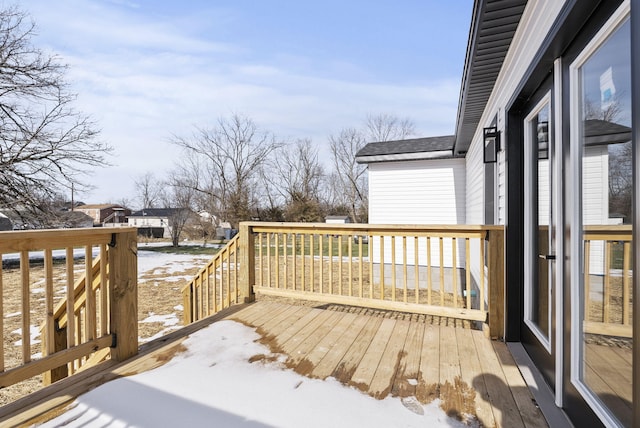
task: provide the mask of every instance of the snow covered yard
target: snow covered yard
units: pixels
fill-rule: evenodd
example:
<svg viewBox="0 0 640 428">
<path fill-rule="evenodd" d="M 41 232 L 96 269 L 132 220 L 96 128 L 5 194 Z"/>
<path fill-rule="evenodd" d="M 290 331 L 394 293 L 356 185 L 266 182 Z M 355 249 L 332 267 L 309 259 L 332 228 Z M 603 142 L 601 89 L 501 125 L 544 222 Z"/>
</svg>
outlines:
<svg viewBox="0 0 640 428">
<path fill-rule="evenodd" d="M 284 355 L 272 354 L 268 348 L 258 342 L 260 337 L 253 329 L 233 321 L 220 321 L 193 334 L 184 343 L 186 350 L 161 367 L 151 371 L 110 382 L 78 398 L 67 412 L 43 425 L 43 427 L 159 427 L 181 426 L 268 427 L 464 427 L 464 424 L 447 416 L 439 406 L 438 399 L 426 405 L 410 399 L 389 398 L 377 400 L 353 388 L 344 386 L 334 379 L 321 380 L 306 378 L 284 367 Z M 268 358 L 252 358 L 264 355 Z"/>
<path fill-rule="evenodd" d="M 181 289 L 211 257 L 211 255 L 199 255 L 166 253 L 144 250 L 144 245 L 140 245 L 138 251 L 138 303 L 139 325 L 139 342 L 143 343 L 164 335 L 182 326 L 182 314 L 183 310 Z"/>
<path fill-rule="evenodd" d="M 146 244 L 139 244 L 138 259 L 138 302 L 139 342 L 144 343 L 175 330 L 182 325 L 182 300 L 181 289 L 188 280 L 210 259 L 212 255 L 199 255 L 167 253 L 145 250 Z M 3 319 L 5 359 L 5 367 L 9 368 L 21 362 L 22 329 L 20 281 L 20 272 L 17 263 L 14 268 L 5 269 L 3 273 L 4 297 Z M 32 345 L 31 349 L 32 359 L 41 358 L 41 341 L 40 326 L 43 321 L 44 307 L 44 268 L 36 261 L 43 256 L 40 252 L 34 252 L 35 262 L 30 270 L 31 315 L 29 332 Z M 0 405 L 6 404 L 41 387 L 41 380 L 39 376 L 3 389 L 0 393 Z M 57 264 L 53 266 L 55 293 L 54 303 L 56 304 L 65 297 L 64 264 Z M 19 254 L 3 254 L 3 260 L 9 261 L 19 260 Z M 78 259 L 74 268 L 78 272 L 83 272 L 85 267 L 83 259 Z M 54 256 L 64 256 L 64 251 L 54 252 Z M 78 250 L 74 256 L 81 257 L 85 254 Z"/>
</svg>

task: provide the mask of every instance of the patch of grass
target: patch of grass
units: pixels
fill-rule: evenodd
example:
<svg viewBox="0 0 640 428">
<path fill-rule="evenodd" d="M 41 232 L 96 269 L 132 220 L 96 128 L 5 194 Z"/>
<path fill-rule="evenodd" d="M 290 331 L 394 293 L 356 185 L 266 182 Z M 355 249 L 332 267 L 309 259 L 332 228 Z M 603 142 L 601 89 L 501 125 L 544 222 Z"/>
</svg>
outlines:
<svg viewBox="0 0 640 428">
<path fill-rule="evenodd" d="M 204 247 L 200 245 L 187 245 L 175 247 L 171 245 L 164 246 L 141 246 L 138 248 L 147 251 L 152 251 L 156 252 L 176 254 L 199 255 L 215 255 L 225 245 L 208 246 Z"/>
</svg>

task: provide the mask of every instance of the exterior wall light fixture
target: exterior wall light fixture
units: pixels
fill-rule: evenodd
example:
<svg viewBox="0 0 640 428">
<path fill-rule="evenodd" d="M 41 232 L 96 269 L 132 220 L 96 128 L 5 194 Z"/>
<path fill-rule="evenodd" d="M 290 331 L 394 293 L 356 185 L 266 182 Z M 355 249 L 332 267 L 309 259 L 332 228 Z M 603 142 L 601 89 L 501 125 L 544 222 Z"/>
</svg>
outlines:
<svg viewBox="0 0 640 428">
<path fill-rule="evenodd" d="M 497 160 L 497 154 L 500 150 L 500 131 L 498 131 L 497 126 L 483 128 L 484 157 L 484 163 L 495 163 Z"/>
</svg>

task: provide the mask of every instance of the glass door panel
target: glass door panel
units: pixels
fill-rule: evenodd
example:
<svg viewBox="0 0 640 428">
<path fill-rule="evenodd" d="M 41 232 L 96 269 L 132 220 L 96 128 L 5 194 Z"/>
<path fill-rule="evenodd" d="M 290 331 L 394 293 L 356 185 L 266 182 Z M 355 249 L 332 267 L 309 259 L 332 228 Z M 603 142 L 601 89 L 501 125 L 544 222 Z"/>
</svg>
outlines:
<svg viewBox="0 0 640 428">
<path fill-rule="evenodd" d="M 577 83 L 573 97 L 574 113 L 577 117 L 578 147 L 575 164 L 580 188 L 575 219 L 581 224 L 579 247 L 575 251 L 580 254 L 578 264 L 572 272 L 575 313 L 572 372 L 573 381 L 602 419 L 610 425 L 631 426 L 632 382 L 632 298 L 631 291 L 632 229 L 633 171 L 631 137 L 631 84 L 630 27 L 629 20 L 620 19 L 614 30 L 580 59 L 572 77 Z"/>
<path fill-rule="evenodd" d="M 525 322 L 547 351 L 551 353 L 551 294 L 553 281 L 552 266 L 555 255 L 555 246 L 552 204 L 553 167 L 551 167 L 553 159 L 553 143 L 550 131 L 551 97 L 548 93 L 534 108 L 525 120 L 525 187 Z"/>
</svg>

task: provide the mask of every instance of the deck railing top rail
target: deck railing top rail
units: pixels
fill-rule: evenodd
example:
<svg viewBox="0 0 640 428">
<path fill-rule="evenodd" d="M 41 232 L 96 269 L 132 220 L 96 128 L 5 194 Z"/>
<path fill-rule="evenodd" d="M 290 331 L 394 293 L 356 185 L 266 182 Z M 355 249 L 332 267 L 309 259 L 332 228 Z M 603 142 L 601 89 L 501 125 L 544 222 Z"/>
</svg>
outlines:
<svg viewBox="0 0 640 428">
<path fill-rule="evenodd" d="M 304 231 L 309 232 L 313 231 L 334 230 L 338 233 L 342 233 L 347 234 L 352 231 L 368 232 L 375 234 L 412 235 L 417 232 L 429 232 L 430 235 L 462 234 L 481 234 L 491 230 L 500 231 L 504 229 L 504 226 L 496 225 L 448 225 L 429 224 L 425 225 L 397 224 L 390 224 L 330 223 L 295 223 L 273 222 L 247 222 L 242 224 L 244 224 L 251 228 L 254 233 L 267 232 L 271 232 L 275 230 L 280 230 L 286 233 L 294 233 L 298 231 Z"/>
<path fill-rule="evenodd" d="M 16 231 L 6 231 L 0 232 L 0 254 L 4 254 L 25 251 L 35 251 L 47 249 L 60 249 L 68 247 L 78 247 L 87 245 L 108 244 L 112 242 L 114 233 L 121 233 L 134 231 L 137 229 L 129 227 L 130 228 L 120 228 L 115 231 L 112 229 L 90 228 L 63 229 L 57 230 L 38 230 Z"/>
</svg>

